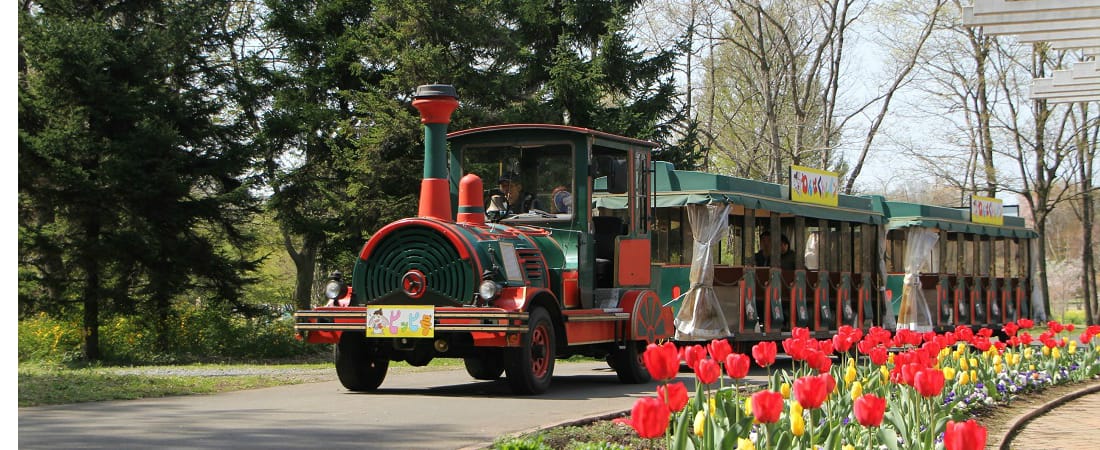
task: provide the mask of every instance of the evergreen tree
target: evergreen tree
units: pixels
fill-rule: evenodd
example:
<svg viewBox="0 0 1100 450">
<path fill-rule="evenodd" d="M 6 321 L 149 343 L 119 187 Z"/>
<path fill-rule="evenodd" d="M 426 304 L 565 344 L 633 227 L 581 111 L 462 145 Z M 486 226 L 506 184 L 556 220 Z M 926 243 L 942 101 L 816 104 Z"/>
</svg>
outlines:
<svg viewBox="0 0 1100 450">
<path fill-rule="evenodd" d="M 99 359 L 98 325 L 101 313 L 137 314 L 161 324 L 169 317 L 171 302 L 183 293 L 200 292 L 215 300 L 234 301 L 253 264 L 236 251 L 249 243 L 249 237 L 237 229 L 253 209 L 253 199 L 243 179 L 251 151 L 230 108 L 235 91 L 225 68 L 215 57 L 234 41 L 220 23 L 230 4 L 221 0 L 113 3 L 47 0 L 22 3 L 20 13 L 19 132 L 20 262 L 24 269 L 20 300 L 22 307 L 39 309 L 44 302 L 81 304 L 84 318 L 85 352 L 88 359 Z M 47 299 L 23 287 L 40 282 L 49 287 Z M 166 347 L 165 330 L 158 341 Z"/>
</svg>

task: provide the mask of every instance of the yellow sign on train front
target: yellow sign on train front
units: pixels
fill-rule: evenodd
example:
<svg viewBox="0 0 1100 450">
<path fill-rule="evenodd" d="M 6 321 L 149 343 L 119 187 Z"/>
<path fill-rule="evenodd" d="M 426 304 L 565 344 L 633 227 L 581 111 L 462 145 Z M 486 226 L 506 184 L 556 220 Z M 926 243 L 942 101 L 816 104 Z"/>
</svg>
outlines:
<svg viewBox="0 0 1100 450">
<path fill-rule="evenodd" d="M 368 308 L 366 323 L 366 337 L 411 338 L 425 338 L 434 337 L 434 305 L 380 305 Z"/>
</svg>

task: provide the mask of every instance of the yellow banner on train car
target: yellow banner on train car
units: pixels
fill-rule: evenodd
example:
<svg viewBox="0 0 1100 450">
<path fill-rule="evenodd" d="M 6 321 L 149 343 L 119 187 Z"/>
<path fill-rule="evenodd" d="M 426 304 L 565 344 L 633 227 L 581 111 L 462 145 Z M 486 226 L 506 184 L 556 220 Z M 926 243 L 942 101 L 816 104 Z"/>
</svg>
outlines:
<svg viewBox="0 0 1100 450">
<path fill-rule="evenodd" d="M 381 305 L 377 307 L 370 307 L 367 312 L 366 329 L 366 337 L 389 337 L 422 338 L 434 337 L 434 305 Z"/>
<path fill-rule="evenodd" d="M 790 169 L 789 187 L 791 201 L 830 206 L 837 206 L 839 201 L 839 178 L 837 173 L 805 167 L 792 165 Z"/>
<path fill-rule="evenodd" d="M 970 208 L 971 216 L 971 221 L 975 223 L 1002 226 L 1004 222 L 1003 207 L 1003 201 L 995 198 L 975 196 L 971 196 L 971 204 Z"/>
</svg>

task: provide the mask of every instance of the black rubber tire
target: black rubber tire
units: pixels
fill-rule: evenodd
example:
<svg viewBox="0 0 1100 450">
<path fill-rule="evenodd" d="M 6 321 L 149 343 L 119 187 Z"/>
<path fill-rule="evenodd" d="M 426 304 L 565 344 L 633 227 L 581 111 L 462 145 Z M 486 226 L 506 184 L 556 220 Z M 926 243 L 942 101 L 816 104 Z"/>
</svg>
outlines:
<svg viewBox="0 0 1100 450">
<path fill-rule="evenodd" d="M 628 342 L 623 349 L 615 348 L 609 358 L 615 362 L 612 366 L 621 382 L 627 384 L 638 384 L 650 382 L 652 378 L 642 359 L 642 355 L 646 347 L 645 341 L 637 341 L 633 342 Z"/>
<path fill-rule="evenodd" d="M 363 333 L 355 332 L 343 332 L 340 341 L 335 348 L 334 357 L 337 374 L 342 385 L 350 391 L 376 391 L 385 378 L 388 368 L 389 362 L 387 358 L 377 356 L 367 341 Z"/>
<path fill-rule="evenodd" d="M 500 352 L 494 351 L 486 351 L 476 356 L 464 358 L 464 363 L 466 370 L 471 377 L 480 380 L 497 380 L 503 373 L 505 369 L 503 356 Z"/>
<path fill-rule="evenodd" d="M 528 332 L 523 335 L 520 347 L 507 348 L 504 355 L 505 369 L 508 381 L 513 392 L 522 395 L 540 394 L 547 391 L 551 383 L 554 368 L 556 345 L 555 329 L 548 313 L 544 308 L 537 307 L 530 311 Z"/>
</svg>

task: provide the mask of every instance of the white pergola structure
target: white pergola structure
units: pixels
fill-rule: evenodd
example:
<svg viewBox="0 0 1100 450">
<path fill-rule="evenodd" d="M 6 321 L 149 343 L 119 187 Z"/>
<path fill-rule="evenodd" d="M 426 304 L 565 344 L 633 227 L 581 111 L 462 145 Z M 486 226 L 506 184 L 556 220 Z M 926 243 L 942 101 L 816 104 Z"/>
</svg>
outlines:
<svg viewBox="0 0 1100 450">
<path fill-rule="evenodd" d="M 1076 62 L 1071 69 L 1054 71 L 1053 77 L 1034 79 L 1031 89 L 1031 99 L 1044 99 L 1057 103 L 1100 101 L 1100 66 L 1097 62 L 1097 57 L 1100 53 L 1100 0 L 974 0 L 973 6 L 964 7 L 964 23 L 968 26 L 981 26 L 985 33 L 996 35 L 1014 35 L 1021 43 L 1048 42 L 1052 49 L 1066 50 L 1079 49 L 1092 61 Z"/>
</svg>

